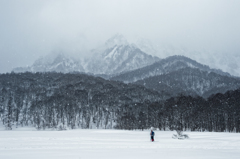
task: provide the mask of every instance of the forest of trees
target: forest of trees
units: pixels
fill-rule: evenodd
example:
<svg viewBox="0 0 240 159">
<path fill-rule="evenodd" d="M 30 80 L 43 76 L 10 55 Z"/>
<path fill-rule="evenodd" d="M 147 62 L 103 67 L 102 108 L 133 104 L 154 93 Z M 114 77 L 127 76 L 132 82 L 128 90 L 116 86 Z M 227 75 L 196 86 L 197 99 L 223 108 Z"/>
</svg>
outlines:
<svg viewBox="0 0 240 159">
<path fill-rule="evenodd" d="M 48 128 L 59 130 L 65 129 L 84 128 L 126 129 L 130 130 L 137 129 L 146 129 L 153 127 L 163 130 L 188 130 L 195 131 L 240 132 L 240 89 L 221 94 L 212 95 L 207 99 L 200 97 L 195 97 L 180 95 L 176 97 L 172 97 L 165 94 L 148 89 L 143 86 L 132 84 L 125 84 L 121 82 L 107 80 L 83 74 L 73 73 L 69 74 L 55 73 L 28 73 L 9 73 L 0 75 L 0 122 L 10 131 L 13 127 L 28 126 L 32 126 L 39 130 Z"/>
</svg>

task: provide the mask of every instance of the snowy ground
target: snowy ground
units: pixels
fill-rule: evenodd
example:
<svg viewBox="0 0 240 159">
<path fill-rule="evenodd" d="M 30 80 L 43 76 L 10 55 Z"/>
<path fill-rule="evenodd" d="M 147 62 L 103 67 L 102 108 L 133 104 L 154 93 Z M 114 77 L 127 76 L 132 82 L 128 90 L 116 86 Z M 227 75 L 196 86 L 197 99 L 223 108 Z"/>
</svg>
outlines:
<svg viewBox="0 0 240 159">
<path fill-rule="evenodd" d="M 173 159 L 239 159 L 240 155 L 240 134 L 234 133 L 221 133 L 199 132 L 186 132 L 191 138 L 186 140 L 171 139 L 173 132 L 169 131 L 155 131 L 156 136 L 155 137 L 156 142 L 150 142 L 149 131 L 135 131 L 113 130 L 80 130 L 54 131 L 35 131 L 27 129 L 22 131 L 0 131 L 0 159 L 104 159 L 145 159 L 150 158 Z"/>
</svg>

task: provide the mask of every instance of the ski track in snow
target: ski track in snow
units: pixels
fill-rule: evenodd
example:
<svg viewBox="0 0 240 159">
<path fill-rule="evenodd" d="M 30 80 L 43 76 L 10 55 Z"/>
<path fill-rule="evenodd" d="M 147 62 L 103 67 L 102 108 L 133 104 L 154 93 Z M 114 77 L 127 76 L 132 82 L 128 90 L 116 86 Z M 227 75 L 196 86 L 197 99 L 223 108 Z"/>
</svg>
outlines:
<svg viewBox="0 0 240 159">
<path fill-rule="evenodd" d="M 190 138 L 185 140 L 172 139 L 172 134 L 176 134 L 176 132 L 170 131 L 155 131 L 155 142 L 150 142 L 150 137 L 149 135 L 150 131 L 137 131 L 115 130 L 85 130 L 75 129 L 77 130 L 59 131 L 0 131 L 0 159 L 11 159 L 20 158 L 29 159 L 40 159 L 69 158 L 73 159 L 110 158 L 136 158 L 141 159 L 151 157 L 155 157 L 167 159 L 178 158 L 186 158 L 193 159 L 198 158 L 221 159 L 226 158 L 237 159 L 240 155 L 240 137 L 238 133 L 227 133 L 205 132 L 186 132 Z"/>
</svg>

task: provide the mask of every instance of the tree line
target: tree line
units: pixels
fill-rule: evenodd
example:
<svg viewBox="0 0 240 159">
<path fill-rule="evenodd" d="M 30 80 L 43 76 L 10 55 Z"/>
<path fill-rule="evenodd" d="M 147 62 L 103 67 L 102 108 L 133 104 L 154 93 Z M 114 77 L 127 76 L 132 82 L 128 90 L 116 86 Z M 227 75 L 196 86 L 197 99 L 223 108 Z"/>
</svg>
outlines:
<svg viewBox="0 0 240 159">
<path fill-rule="evenodd" d="M 118 129 L 126 129 L 130 130 L 137 129 L 146 129 L 153 127 L 163 130 L 180 130 L 203 131 L 215 131 L 220 132 L 224 131 L 235 132 L 240 132 L 240 101 L 240 90 L 230 91 L 224 94 L 220 94 L 213 95 L 206 99 L 199 97 L 195 97 L 180 95 L 176 97 L 171 97 L 135 84 L 125 84 L 121 82 L 107 80 L 97 77 L 90 76 L 85 74 L 71 73 L 66 74 L 50 72 L 48 73 L 28 73 L 13 73 L 0 75 L 0 120 L 5 127 L 10 130 L 14 127 L 27 126 L 33 126 L 40 130 L 49 128 L 62 130 L 67 128 L 72 129 L 78 128 L 89 129 L 93 128 Z"/>
</svg>

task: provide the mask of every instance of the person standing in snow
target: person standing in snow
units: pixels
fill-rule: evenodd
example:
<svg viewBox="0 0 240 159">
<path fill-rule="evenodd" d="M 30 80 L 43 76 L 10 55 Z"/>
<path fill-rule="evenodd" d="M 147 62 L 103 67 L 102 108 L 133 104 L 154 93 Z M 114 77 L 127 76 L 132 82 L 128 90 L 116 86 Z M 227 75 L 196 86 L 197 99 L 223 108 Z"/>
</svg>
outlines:
<svg viewBox="0 0 240 159">
<path fill-rule="evenodd" d="M 151 128 L 151 130 L 150 134 L 151 138 L 152 143 L 154 140 L 154 136 L 155 134 L 153 130 Z"/>
</svg>

